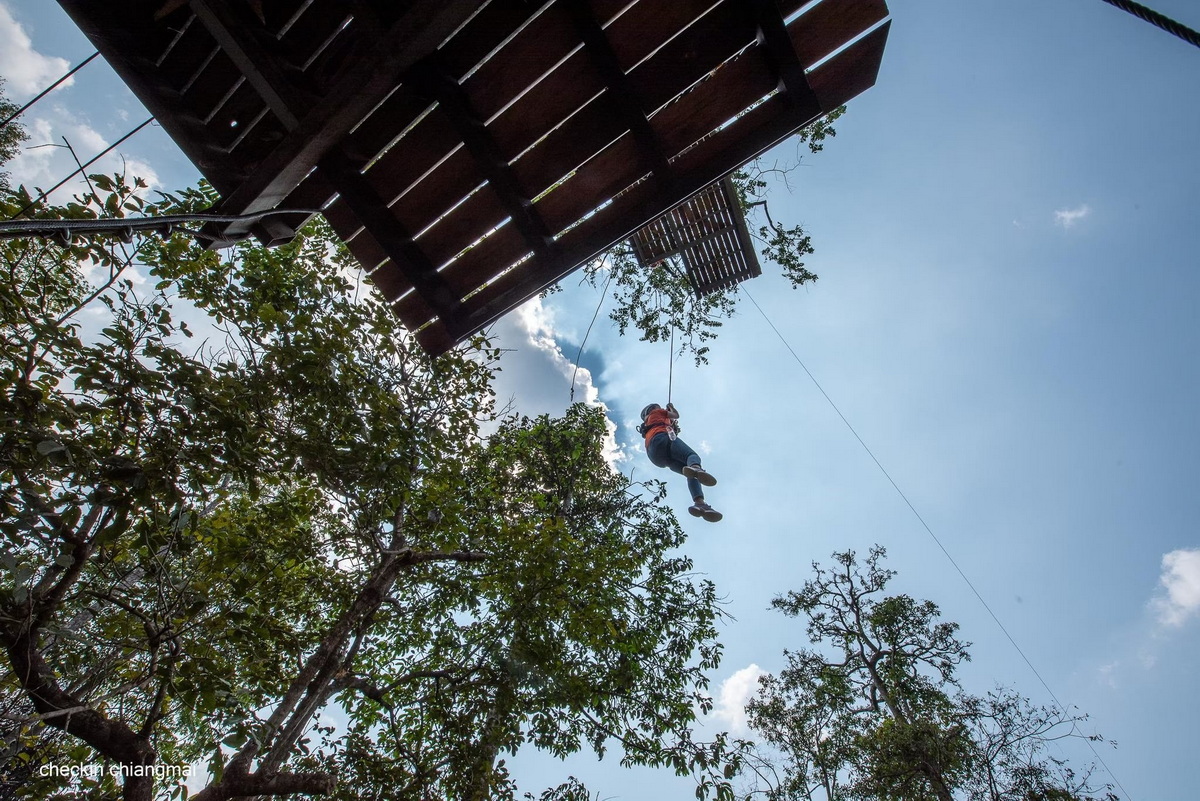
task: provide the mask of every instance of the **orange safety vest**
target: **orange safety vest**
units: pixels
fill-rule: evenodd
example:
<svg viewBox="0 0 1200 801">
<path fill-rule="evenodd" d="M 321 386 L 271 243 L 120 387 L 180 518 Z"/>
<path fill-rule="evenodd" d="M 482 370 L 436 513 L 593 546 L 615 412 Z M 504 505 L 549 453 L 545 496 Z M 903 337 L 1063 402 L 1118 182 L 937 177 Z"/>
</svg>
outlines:
<svg viewBox="0 0 1200 801">
<path fill-rule="evenodd" d="M 675 430 L 675 425 L 673 421 L 666 410 L 661 408 L 650 412 L 646 417 L 643 423 L 642 429 L 645 437 L 645 444 L 647 449 L 653 437 L 661 433 Z"/>
</svg>

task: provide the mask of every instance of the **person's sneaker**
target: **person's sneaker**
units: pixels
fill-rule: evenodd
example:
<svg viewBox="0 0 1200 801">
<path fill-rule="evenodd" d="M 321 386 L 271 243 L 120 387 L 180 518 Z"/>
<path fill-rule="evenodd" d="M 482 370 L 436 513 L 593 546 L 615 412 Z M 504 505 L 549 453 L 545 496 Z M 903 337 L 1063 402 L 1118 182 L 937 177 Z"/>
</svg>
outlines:
<svg viewBox="0 0 1200 801">
<path fill-rule="evenodd" d="M 691 515 L 697 517 L 701 517 L 709 522 L 717 522 L 721 520 L 723 515 L 705 502 L 695 502 L 688 510 Z"/>
<path fill-rule="evenodd" d="M 685 477 L 694 478 L 700 482 L 703 486 L 715 486 L 717 482 L 716 478 L 706 471 L 700 465 L 687 465 L 682 469 L 682 473 Z"/>
</svg>

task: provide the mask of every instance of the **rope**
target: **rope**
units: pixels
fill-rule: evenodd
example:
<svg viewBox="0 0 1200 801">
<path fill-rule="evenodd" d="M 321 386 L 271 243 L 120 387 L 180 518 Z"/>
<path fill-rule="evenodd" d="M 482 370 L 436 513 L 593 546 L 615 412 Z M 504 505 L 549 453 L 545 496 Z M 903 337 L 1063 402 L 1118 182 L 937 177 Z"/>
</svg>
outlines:
<svg viewBox="0 0 1200 801">
<path fill-rule="evenodd" d="M 570 402 L 574 403 L 574 391 L 576 379 L 579 368 L 579 362 L 585 345 L 605 299 L 609 285 L 616 271 L 610 267 L 609 274 L 601 294 L 600 300 L 597 306 L 578 351 L 574 366 L 570 390 Z M 602 258 L 607 257 L 607 252 Z"/>
<path fill-rule="evenodd" d="M 1107 3 L 1131 14 L 1162 29 L 1195 46 L 1200 47 L 1200 33 L 1138 3 L 1127 0 L 1102 0 Z"/>
<path fill-rule="evenodd" d="M 669 372 L 668 395 L 668 404 L 671 404 L 671 398 L 673 382 L 674 346 L 673 348 L 674 336 L 674 328 L 672 325 L 671 329 L 669 359 Z"/>
<path fill-rule="evenodd" d="M 0 129 L 5 127 L 46 95 L 52 91 L 93 60 L 100 54 L 97 50 L 90 56 L 65 74 L 52 84 L 37 95 L 16 111 L 0 122 Z"/>
<path fill-rule="evenodd" d="M 740 287 L 773 331 L 867 453 L 954 568 L 1061 711 L 1066 715 L 1068 709 L 1057 697 L 1048 684 L 950 553 L 905 494 L 799 357 L 795 351 L 744 286 Z M 1130 796 L 1093 746 L 1090 738 L 1084 737 L 1094 756 L 1124 795 L 1126 801 L 1130 801 Z"/>
<path fill-rule="evenodd" d="M 12 220 L 22 216 L 44 199 L 101 158 L 148 125 L 155 119 L 150 117 L 69 175 L 49 190 L 43 191 L 33 200 L 9 219 Z"/>
</svg>

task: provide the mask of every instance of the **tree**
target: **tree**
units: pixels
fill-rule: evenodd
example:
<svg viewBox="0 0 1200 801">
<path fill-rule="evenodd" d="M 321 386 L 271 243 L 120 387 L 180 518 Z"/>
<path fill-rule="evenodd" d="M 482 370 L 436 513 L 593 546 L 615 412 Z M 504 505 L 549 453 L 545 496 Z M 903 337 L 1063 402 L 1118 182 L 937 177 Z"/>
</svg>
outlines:
<svg viewBox="0 0 1200 801">
<path fill-rule="evenodd" d="M 827 799 L 970 799 L 974 801 L 1024 801 L 1092 798 L 1091 770 L 1078 777 L 1066 764 L 1045 755 L 1047 743 L 1063 737 L 1079 737 L 1077 725 L 1083 718 L 1059 709 L 1038 708 L 1012 690 L 1000 688 L 980 698 L 961 692 L 954 677 L 957 666 L 969 659 L 968 646 L 956 638 L 957 624 L 941 620 L 937 605 L 902 595 L 883 594 L 894 572 L 883 568 L 884 548 L 875 546 L 861 568 L 853 551 L 835 554 L 832 569 L 813 564 L 816 576 L 801 589 L 776 598 L 772 605 L 790 617 L 806 616 L 809 641 L 834 651 L 804 650 L 785 653 L 788 665 L 778 675 L 763 677 L 759 693 L 747 707 L 749 724 L 779 756 L 758 762 L 768 799 L 812 799 L 819 792 Z"/>
<path fill-rule="evenodd" d="M 353 259 L 319 223 L 276 251 L 244 244 L 226 258 L 183 237 L 55 243 L 11 239 L 0 244 L 0 492 L 0 644 L 9 663 L 0 690 L 4 719 L 3 779 L 38 796 L 145 799 L 180 793 L 169 770 L 202 762 L 212 774 L 198 800 L 313 794 L 347 798 L 504 798 L 518 792 L 501 758 L 526 743 L 558 754 L 618 747 L 623 761 L 695 772 L 703 790 L 726 794 L 727 742 L 695 743 L 689 730 L 720 652 L 714 633 L 719 610 L 712 585 L 692 578 L 688 560 L 672 554 L 684 538 L 657 485 L 634 485 L 603 462 L 600 412 L 577 405 L 561 419 L 494 418 L 489 384 L 497 355 L 485 340 L 430 361 L 375 295 L 357 286 Z M 36 205 L 34 215 L 93 217 L 203 208 L 212 198 L 194 190 L 148 205 L 118 176 L 92 176 L 89 191 L 62 209 Z M 100 764 L 100 776 L 46 776 L 42 766 Z M 206 316 L 204 341 L 196 342 L 181 315 Z M 22 188 L 3 201 L 7 213 L 31 201 Z M 551 793 L 564 798 L 584 792 L 569 782 Z"/>
<path fill-rule="evenodd" d="M 20 146 L 29 136 L 19 123 L 15 120 L 0 128 L 0 164 L 4 164 L 16 155 Z M 6 120 L 17 113 L 18 106 L 7 98 L 4 93 L 5 78 L 0 77 L 0 120 Z M 0 169 L 0 191 L 5 191 L 8 187 L 8 174 Z"/>
<path fill-rule="evenodd" d="M 9 161 L 17 154 L 20 144 L 28 138 L 26 131 L 15 120 L 0 127 L 0 166 Z M 14 103 L 7 99 L 4 93 L 4 79 L 0 76 L 0 121 L 6 120 L 20 108 Z M 0 170 L 0 191 L 8 190 L 9 185 L 9 173 Z"/>
<path fill-rule="evenodd" d="M 669 341 L 674 333 L 679 343 L 679 354 L 691 353 L 698 365 L 706 362 L 709 348 L 705 343 L 715 338 L 723 320 L 735 314 L 738 291 L 736 287 L 697 298 L 683 273 L 663 264 L 647 272 L 638 262 L 631 250 L 622 243 L 584 268 L 584 279 L 595 287 L 612 285 L 616 306 L 609 314 L 622 336 L 631 329 L 639 332 L 642 340 L 653 342 Z M 810 237 L 802 226 L 787 227 L 772 220 L 767 206 L 768 178 L 774 176 L 786 182 L 801 161 L 798 155 L 792 163 L 782 165 L 758 159 L 732 174 L 738 199 L 755 239 L 760 243 L 765 261 L 776 263 L 795 288 L 817 280 L 817 276 L 806 268 L 804 259 L 814 252 Z M 844 114 L 845 107 L 840 107 L 798 133 L 795 140 L 797 148 L 804 145 L 813 153 L 821 152 L 826 139 L 837 135 L 833 123 Z"/>
</svg>

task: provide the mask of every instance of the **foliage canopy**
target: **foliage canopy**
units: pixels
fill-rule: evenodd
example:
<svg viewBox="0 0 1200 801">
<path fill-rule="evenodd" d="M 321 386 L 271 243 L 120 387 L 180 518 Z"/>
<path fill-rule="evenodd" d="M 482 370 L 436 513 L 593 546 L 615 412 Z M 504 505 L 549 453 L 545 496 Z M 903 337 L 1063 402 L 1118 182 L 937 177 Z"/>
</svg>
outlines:
<svg viewBox="0 0 1200 801">
<path fill-rule="evenodd" d="M 210 773 L 197 800 L 314 794 L 338 798 L 512 798 L 519 792 L 502 759 L 525 744 L 559 755 L 616 748 L 623 763 L 661 766 L 696 775 L 701 792 L 729 796 L 723 765 L 734 756 L 727 742 L 695 743 L 690 730 L 721 649 L 714 638 L 720 611 L 712 584 L 693 578 L 689 561 L 675 552 L 684 537 L 656 485 L 636 486 L 603 461 L 604 422 L 600 411 L 576 404 L 562 418 L 497 417 L 489 384 L 498 354 L 483 338 L 431 362 L 373 293 L 359 286 L 351 257 L 324 226 L 316 225 L 275 251 L 246 244 L 225 255 L 201 249 L 188 237 L 61 243 L 7 240 L 0 247 L 0 506 L 0 644 L 8 661 L 0 688 L 3 793 L 147 800 L 185 792 L 152 769 L 199 764 Z M 95 175 L 86 194 L 64 208 L 35 207 L 35 214 L 90 217 L 202 209 L 211 198 L 194 189 L 149 205 L 119 176 Z M 66 779 L 42 774 L 45 764 L 91 762 L 126 768 L 125 774 Z M 546 797 L 584 798 L 587 791 L 572 780 Z M 22 188 L 2 201 L 8 215 L 31 200 Z"/>
<path fill-rule="evenodd" d="M 763 677 L 759 693 L 747 707 L 749 724 L 775 753 L 753 763 L 771 801 L 812 798 L 899 801 L 968 799 L 972 801 L 1097 801 L 1093 793 L 1103 793 L 1103 801 L 1117 801 L 1107 786 L 1096 788 L 1090 767 L 1081 776 L 1061 760 L 1046 755 L 1047 744 L 1061 738 L 1080 737 L 1078 726 L 1085 718 L 1058 708 L 1038 707 L 1011 689 L 1001 687 L 981 697 L 960 690 L 955 677 L 956 668 L 969 658 L 968 645 L 957 638 L 958 624 L 941 620 L 936 603 L 884 593 L 894 572 L 882 567 L 885 550 L 876 545 L 861 565 L 853 550 L 835 554 L 832 568 L 813 563 L 815 576 L 800 589 L 775 598 L 772 606 L 791 617 L 805 617 L 810 643 L 823 648 L 785 652 L 787 665 L 779 674 Z"/>
</svg>

